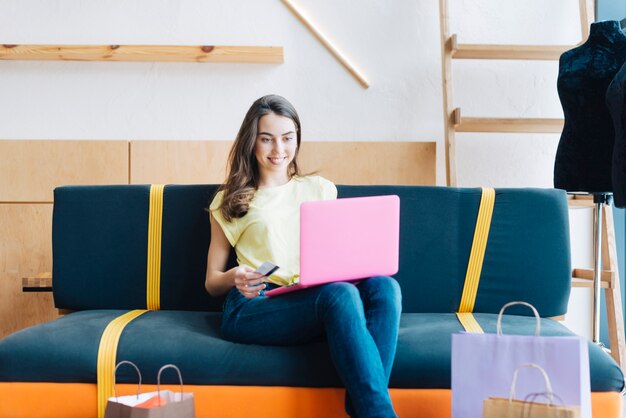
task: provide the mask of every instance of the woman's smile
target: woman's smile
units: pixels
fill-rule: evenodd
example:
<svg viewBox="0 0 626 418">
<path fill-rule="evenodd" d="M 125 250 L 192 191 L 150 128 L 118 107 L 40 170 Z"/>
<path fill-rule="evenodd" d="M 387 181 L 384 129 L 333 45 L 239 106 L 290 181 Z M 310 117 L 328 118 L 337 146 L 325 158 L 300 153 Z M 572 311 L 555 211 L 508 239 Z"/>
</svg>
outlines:
<svg viewBox="0 0 626 418">
<path fill-rule="evenodd" d="M 285 157 L 268 157 L 268 158 L 273 165 L 280 165 L 287 159 L 286 155 Z"/>
</svg>

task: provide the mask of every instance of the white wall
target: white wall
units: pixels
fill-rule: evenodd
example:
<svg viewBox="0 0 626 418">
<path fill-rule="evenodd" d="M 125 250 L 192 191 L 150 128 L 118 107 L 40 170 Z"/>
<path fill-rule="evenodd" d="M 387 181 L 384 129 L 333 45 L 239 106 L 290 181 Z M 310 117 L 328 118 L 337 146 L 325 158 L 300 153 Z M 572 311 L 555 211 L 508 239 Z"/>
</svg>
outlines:
<svg viewBox="0 0 626 418">
<path fill-rule="evenodd" d="M 363 89 L 279 0 L 108 0 L 0 0 L 0 44 L 162 44 L 269 45 L 285 47 L 285 64 L 110 63 L 106 62 L 0 62 L 0 139 L 233 139 L 249 104 L 260 95 L 277 92 L 292 100 L 303 121 L 305 140 L 365 140 L 438 141 L 438 184 L 445 184 L 438 0 L 295 0 L 317 24 L 371 81 L 371 88 Z M 466 116 L 563 117 L 556 90 L 558 62 L 462 61 L 453 64 L 454 101 Z M 450 27 L 462 43 L 576 44 L 580 39 L 578 0 L 450 0 Z M 552 168 L 559 135 L 458 134 L 458 185 L 528 186 L 552 187 Z"/>
<path fill-rule="evenodd" d="M 291 99 L 300 111 L 307 138 L 319 140 L 377 140 L 438 141 L 438 183 L 445 183 L 438 0 L 364 0 L 360 1 L 296 0 L 309 16 L 368 77 L 372 87 L 364 90 L 334 59 L 280 1 L 172 0 L 101 1 L 87 0 L 0 0 L 0 42 L 4 44 L 37 43 L 82 44 L 159 44 L 274 45 L 285 46 L 285 64 L 108 63 L 102 62 L 3 62 L 0 66 L 0 108 L 4 117 L 0 126 L 0 139 L 232 139 L 249 104 L 259 96 L 273 91 Z M 455 102 L 465 115 L 561 117 L 562 113 L 555 86 L 557 62 L 454 61 Z M 579 41 L 578 0 L 531 0 L 524 2 L 488 0 L 450 1 L 451 28 L 463 43 L 508 43 L 573 44 Z M 460 185 L 551 185 L 551 166 L 558 135 L 488 135 L 458 134 L 458 160 Z"/>
<path fill-rule="evenodd" d="M 150 0 L 126 1 L 45 0 L 40 1 L 1 0 L 0 37 L 2 43 L 29 43 L 278 45 L 285 48 L 285 63 L 281 65 L 258 64 L 7 62 L 0 67 L 0 90 L 4 92 L 0 106 L 10 106 L 12 117 L 0 126 L 0 137 L 17 138 L 182 139 L 233 139 L 245 112 L 254 99 L 268 93 L 279 93 L 290 99 L 300 111 L 307 138 L 319 140 L 355 139 L 432 140 L 441 136 L 441 103 L 437 2 L 401 1 L 391 6 L 387 1 L 344 2 L 307 0 L 299 2 L 309 15 L 370 79 L 373 88 L 365 90 L 348 74 L 279 0 L 209 1 Z"/>
</svg>

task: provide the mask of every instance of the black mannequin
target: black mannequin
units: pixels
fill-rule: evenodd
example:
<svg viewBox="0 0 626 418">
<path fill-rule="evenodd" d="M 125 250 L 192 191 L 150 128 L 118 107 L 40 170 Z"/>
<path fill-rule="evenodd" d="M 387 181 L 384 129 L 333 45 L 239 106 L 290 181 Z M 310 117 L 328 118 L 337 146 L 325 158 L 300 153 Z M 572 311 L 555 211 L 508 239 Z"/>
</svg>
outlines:
<svg viewBox="0 0 626 418">
<path fill-rule="evenodd" d="M 615 207 L 626 207 L 626 65 L 625 63 L 610 84 L 607 90 L 606 97 L 606 103 L 613 120 L 615 135 L 615 140 L 613 154 L 612 177 Z"/>
<path fill-rule="evenodd" d="M 555 187 L 571 191 L 594 192 L 613 192 L 611 177 L 612 158 L 615 133 L 612 119 L 605 102 L 607 87 L 626 60 L 626 34 L 621 29 L 618 21 L 604 21 L 591 24 L 590 36 L 584 44 L 566 52 L 560 57 L 557 87 L 565 117 L 565 124 L 558 147 L 555 161 L 554 180 Z"/>
</svg>

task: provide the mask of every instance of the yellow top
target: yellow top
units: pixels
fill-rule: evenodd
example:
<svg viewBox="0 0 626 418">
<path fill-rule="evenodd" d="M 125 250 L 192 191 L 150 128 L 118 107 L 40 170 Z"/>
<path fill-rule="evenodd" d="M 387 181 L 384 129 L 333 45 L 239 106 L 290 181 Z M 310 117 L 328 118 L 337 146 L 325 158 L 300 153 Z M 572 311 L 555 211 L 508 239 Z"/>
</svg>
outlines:
<svg viewBox="0 0 626 418">
<path fill-rule="evenodd" d="M 257 190 L 252 200 L 247 214 L 230 222 L 225 221 L 219 209 L 223 196 L 223 192 L 217 193 L 210 206 L 210 210 L 214 218 L 222 228 L 228 240 L 235 249 L 239 265 L 244 264 L 256 269 L 265 261 L 269 261 L 281 267 L 267 281 L 280 285 L 287 285 L 297 282 L 299 277 L 299 260 L 300 204 L 305 201 L 328 200 L 337 198 L 337 190 L 333 183 L 319 176 L 293 177 L 287 184 Z"/>
</svg>

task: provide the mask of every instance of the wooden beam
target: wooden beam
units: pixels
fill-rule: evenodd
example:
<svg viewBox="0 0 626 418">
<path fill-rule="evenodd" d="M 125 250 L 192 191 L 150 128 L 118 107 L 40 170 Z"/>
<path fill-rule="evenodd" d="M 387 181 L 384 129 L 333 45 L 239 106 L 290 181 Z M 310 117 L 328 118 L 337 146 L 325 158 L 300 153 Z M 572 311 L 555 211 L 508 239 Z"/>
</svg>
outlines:
<svg viewBox="0 0 626 418">
<path fill-rule="evenodd" d="M 460 123 L 456 127 L 456 132 L 495 132 L 518 133 L 561 133 L 563 128 L 563 119 L 557 119 L 521 118 L 474 118 L 460 117 Z"/>
<path fill-rule="evenodd" d="M 60 60 L 83 61 L 108 61 L 189 62 L 236 63 L 270 63 L 279 64 L 284 62 L 282 47 L 249 46 L 168 46 L 146 45 L 5 45 L 0 45 L 0 60 Z"/>
<path fill-rule="evenodd" d="M 302 11 L 290 0 L 282 0 L 283 2 L 289 9 L 313 34 L 323 45 L 348 71 L 366 90 L 369 86 L 369 82 L 363 74 L 346 58 L 342 52 L 338 50 L 318 28 L 314 25 L 310 19 L 306 17 Z"/>
<path fill-rule="evenodd" d="M 447 0 L 439 0 L 440 24 L 441 55 L 442 69 L 442 81 L 444 124 L 444 136 L 446 175 L 446 184 L 453 187 L 457 186 L 456 153 L 455 130 L 455 124 L 454 120 L 456 112 L 453 101 L 453 89 L 451 55 L 453 39 L 449 39 L 449 12 Z"/>
<path fill-rule="evenodd" d="M 626 368 L 626 347 L 623 304 L 621 295 L 616 242 L 613 215 L 613 210 L 611 205 L 603 205 L 602 238 L 602 284 L 604 283 L 604 271 L 608 271 L 612 272 L 610 282 L 608 287 L 605 291 L 605 298 L 609 339 L 612 357 L 624 371 Z"/>
<path fill-rule="evenodd" d="M 452 35 L 450 39 L 452 50 L 452 58 L 457 59 L 485 59 L 508 60 L 558 60 L 563 52 L 573 48 L 573 46 L 565 45 L 508 45 L 486 44 L 457 44 L 456 35 Z"/>
<path fill-rule="evenodd" d="M 579 0 L 580 19 L 581 27 L 581 43 L 586 41 L 589 35 L 590 27 L 591 23 L 595 21 L 595 0 Z"/>
</svg>

